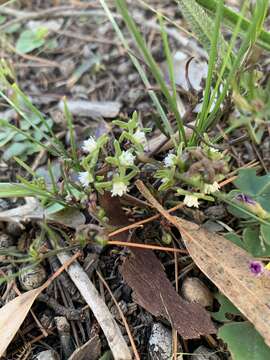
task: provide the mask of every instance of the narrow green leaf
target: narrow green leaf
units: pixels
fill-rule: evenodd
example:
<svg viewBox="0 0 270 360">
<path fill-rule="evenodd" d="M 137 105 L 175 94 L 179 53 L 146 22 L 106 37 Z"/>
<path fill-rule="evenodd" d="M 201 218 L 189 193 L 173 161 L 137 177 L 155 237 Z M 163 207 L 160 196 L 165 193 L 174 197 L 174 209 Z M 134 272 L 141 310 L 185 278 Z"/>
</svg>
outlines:
<svg viewBox="0 0 270 360">
<path fill-rule="evenodd" d="M 0 183 L 0 197 L 7 198 L 12 197 L 16 197 L 37 196 L 44 196 L 46 197 L 50 195 L 48 192 L 40 190 L 39 188 L 34 187 L 30 188 L 30 187 L 23 184 L 7 183 Z"/>
<path fill-rule="evenodd" d="M 217 48 L 220 31 L 220 27 L 222 18 L 223 10 L 223 0 L 220 0 L 217 8 L 215 22 L 211 39 L 211 45 L 209 55 L 208 67 L 208 71 L 206 80 L 205 93 L 204 95 L 202 109 L 199 115 L 198 121 L 196 125 L 200 132 L 205 121 L 206 117 L 208 113 L 211 88 L 214 73 L 215 65 L 217 61 Z"/>
<path fill-rule="evenodd" d="M 99 0 L 104 10 L 112 24 L 116 33 L 127 51 L 144 84 L 147 90 L 151 85 L 148 80 L 147 76 L 143 68 L 137 59 L 132 53 L 126 40 L 121 30 L 114 19 L 110 10 L 104 0 Z M 162 107 L 158 98 L 153 90 L 148 90 L 148 93 L 156 108 L 161 118 L 165 128 L 167 137 L 168 133 L 173 140 L 175 148 L 177 146 L 173 136 L 173 130 L 169 121 Z"/>
<path fill-rule="evenodd" d="M 64 98 L 64 113 L 67 124 L 69 130 L 70 138 L 71 149 L 72 153 L 72 157 L 75 163 L 78 164 L 77 148 L 76 146 L 74 129 L 73 124 L 73 120 L 72 115 L 67 106 L 66 98 Z"/>
<path fill-rule="evenodd" d="M 137 46 L 142 54 L 145 61 L 149 67 L 153 76 L 159 85 L 163 94 L 166 98 L 168 102 L 170 109 L 174 114 L 177 122 L 179 134 L 179 139 L 186 143 L 186 139 L 185 132 L 182 120 L 177 107 L 177 103 L 175 103 L 173 98 L 170 93 L 163 76 L 158 65 L 154 59 L 152 55 L 148 49 L 144 39 L 143 38 L 134 21 L 130 15 L 127 8 L 125 0 L 116 0 L 116 4 L 118 9 L 126 23 L 127 27 L 134 38 Z"/>
<path fill-rule="evenodd" d="M 24 161 L 19 158 L 15 156 L 14 155 L 14 160 L 22 167 L 30 174 L 34 177 L 36 177 L 36 173 L 31 169 L 32 168 L 28 166 Z"/>
</svg>

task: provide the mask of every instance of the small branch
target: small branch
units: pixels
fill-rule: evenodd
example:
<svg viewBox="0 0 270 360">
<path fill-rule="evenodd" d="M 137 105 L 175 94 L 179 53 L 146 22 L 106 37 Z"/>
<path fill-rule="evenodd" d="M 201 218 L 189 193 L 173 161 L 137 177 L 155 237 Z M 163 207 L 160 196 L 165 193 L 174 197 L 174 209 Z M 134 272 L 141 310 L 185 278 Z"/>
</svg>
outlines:
<svg viewBox="0 0 270 360">
<path fill-rule="evenodd" d="M 43 302 L 55 311 L 56 314 L 59 315 L 64 316 L 66 319 L 71 320 L 82 321 L 84 317 L 83 312 L 80 310 L 75 309 L 71 308 L 68 308 L 58 303 L 55 299 L 50 297 L 46 294 L 41 293 L 38 297 L 37 300 Z"/>
<path fill-rule="evenodd" d="M 6 15 L 15 16 L 16 18 L 11 20 L 0 26 L 0 31 L 19 22 L 22 22 L 30 20 L 37 20 L 47 18 L 71 17 L 90 16 L 95 16 L 93 17 L 102 16 L 106 16 L 102 10 L 90 10 L 82 9 L 84 10 L 79 10 L 73 6 L 65 6 L 55 7 L 44 10 L 37 12 L 29 12 L 21 11 L 6 7 L 0 5 L 0 15 Z M 113 15 L 119 18 L 119 15 L 115 14 Z"/>
<path fill-rule="evenodd" d="M 118 326 L 106 305 L 93 284 L 87 275 L 81 267 L 77 261 L 71 265 L 67 270 L 68 273 L 84 299 L 89 306 L 101 327 L 106 337 L 111 350 L 113 354 L 115 360 L 131 360 L 132 358 L 130 351 L 124 339 Z M 66 262 L 70 257 L 67 253 L 62 253 L 57 255 L 59 260 L 62 264 Z"/>
</svg>

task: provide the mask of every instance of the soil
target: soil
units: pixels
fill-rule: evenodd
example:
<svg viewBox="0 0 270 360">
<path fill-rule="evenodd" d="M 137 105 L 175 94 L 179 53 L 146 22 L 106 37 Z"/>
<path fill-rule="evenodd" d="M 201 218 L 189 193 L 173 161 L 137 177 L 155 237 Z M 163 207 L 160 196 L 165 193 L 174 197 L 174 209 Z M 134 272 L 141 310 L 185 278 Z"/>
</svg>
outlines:
<svg viewBox="0 0 270 360">
<path fill-rule="evenodd" d="M 153 120 L 158 116 L 152 104 L 147 91 L 102 9 L 98 1 L 25 1 L 19 1 L 16 10 L 29 15 L 24 18 L 16 17 L 15 6 L 6 5 L 14 10 L 14 14 L 8 15 L 6 21 L 14 20 L 17 30 L 3 35 L 0 56 L 12 66 L 19 86 L 39 109 L 52 118 L 55 131 L 68 147 L 70 143 L 63 114 L 59 106 L 61 99 L 104 102 L 108 100 L 122 104 L 117 115 L 104 117 L 99 114 L 82 115 L 75 109 L 74 118 L 76 141 L 79 145 L 88 136 L 111 132 L 111 121 L 116 118 L 128 118 L 135 110 L 139 112 L 144 126 L 152 128 L 151 137 L 156 139 L 160 133 Z M 46 350 L 55 350 L 60 359 L 68 359 L 75 349 L 79 348 L 89 340 L 93 339 L 91 359 L 98 359 L 110 349 L 97 321 L 67 274 L 64 273 L 47 288 L 34 304 L 19 331 L 9 346 L 3 359 L 39 359 L 38 354 Z M 141 359 L 169 359 L 169 357 L 153 357 L 149 351 L 149 340 L 154 323 L 161 323 L 171 331 L 172 319 L 163 312 L 155 311 L 150 307 L 163 299 L 151 299 L 153 304 L 145 304 L 136 291 L 129 286 L 136 262 L 134 252 L 127 247 L 104 247 L 94 244 L 88 244 L 83 249 L 79 262 L 92 280 L 116 320 L 126 341 L 130 345 L 122 319 L 110 295 L 97 275 L 96 269 L 102 274 L 119 305 L 130 327 L 134 341 Z M 202 48 L 188 35 L 170 27 L 169 40 L 172 51 L 178 54 L 179 73 L 178 90 L 182 95 L 187 121 L 195 119 L 195 106 L 190 99 L 200 102 L 205 77 L 206 55 Z M 169 293 L 175 286 L 175 268 L 178 273 L 178 293 L 181 294 L 181 286 L 185 278 L 192 277 L 200 279 L 212 295 L 217 291 L 216 287 L 201 273 L 187 253 L 176 255 L 169 252 L 149 250 L 149 264 L 152 257 L 162 265 L 161 272 L 168 280 Z M 228 213 L 224 204 L 218 202 L 212 207 L 209 203 L 198 210 L 186 208 L 178 209 L 174 214 L 205 226 L 210 230 L 225 233 L 227 227 L 234 227 L 233 218 Z M 165 57 L 155 15 L 140 2 L 133 2 L 130 8 L 144 35 L 148 46 L 166 76 Z M 261 147 L 250 145 L 249 138 L 229 147 L 231 169 L 243 166 L 251 161 L 258 161 L 263 169 L 270 170 L 269 146 L 270 136 L 264 136 Z M 27 254 L 31 243 L 40 233 L 40 227 L 34 222 L 23 223 L 24 227 L 4 221 L 0 223 L 0 234 L 7 243 Z M 124 233 L 123 241 L 127 241 L 127 235 L 140 242 L 162 246 L 160 225 L 171 230 L 175 247 L 184 249 L 178 233 L 159 218 L 132 232 Z M 27 54 L 17 54 L 14 47 L 21 32 L 36 26 L 38 22 L 50 29 L 45 45 Z M 178 338 L 179 349 L 186 353 L 191 353 L 202 345 L 217 352 L 218 359 L 230 359 L 224 344 L 213 334 L 196 339 L 185 336 Z M 130 198 L 120 204 L 127 220 L 126 224 L 110 220 L 113 225 L 120 227 L 156 214 L 156 212 L 133 203 Z M 187 27 L 175 3 L 171 1 L 152 0 L 150 5 L 161 10 L 180 25 Z M 4 305 L 16 296 L 16 289 L 26 291 L 21 279 L 17 278 L 0 287 L 0 303 Z M 0 161 L 0 178 L 1 182 L 14 181 L 20 167 L 12 160 Z M 37 153 L 30 156 L 27 161 L 37 169 L 47 166 L 48 153 Z M 53 256 L 42 263 L 46 278 L 60 267 L 58 260 Z M 0 199 L 1 211 L 24 205 L 21 199 L 10 200 Z M 17 264 L 0 262 L 0 273 L 15 273 L 18 269 Z M 132 42 L 112 2 L 111 8 L 130 45 L 134 49 Z M 195 89 L 187 89 L 186 64 L 191 57 L 195 57 L 190 66 L 188 76 Z M 67 320 L 67 330 L 62 331 L 56 318 L 62 316 Z M 241 138 L 246 132 L 237 129 L 229 140 Z M 76 9 L 81 15 L 74 15 L 71 10 L 66 16 L 64 7 Z M 135 188 L 129 193 L 133 197 L 144 200 Z M 1 100 L 1 115 L 8 115 L 6 106 Z M 68 237 L 72 237 L 74 229 L 63 227 Z M 218 311 L 218 303 L 215 299 L 209 310 Z M 40 14 L 37 19 L 31 18 L 31 13 Z M 19 121 L 19 116 L 11 115 L 14 122 Z M 90 359 L 81 354 L 77 359 Z M 147 183 L 147 168 L 143 174 Z M 213 134 L 218 132 L 221 128 L 214 128 Z M 41 15 L 49 10 L 48 16 Z M 119 212 L 115 216 L 119 221 Z M 173 289 L 173 296 L 178 296 Z M 193 358 L 185 355 L 184 359 Z M 56 10 L 59 14 L 54 16 Z"/>
</svg>

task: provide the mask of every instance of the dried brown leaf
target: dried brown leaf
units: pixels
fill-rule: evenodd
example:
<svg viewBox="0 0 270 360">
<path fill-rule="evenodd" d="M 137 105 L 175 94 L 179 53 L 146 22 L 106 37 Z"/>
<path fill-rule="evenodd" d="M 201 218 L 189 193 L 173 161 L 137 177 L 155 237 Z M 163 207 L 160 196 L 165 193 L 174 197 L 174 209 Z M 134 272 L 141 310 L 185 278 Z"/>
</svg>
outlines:
<svg viewBox="0 0 270 360">
<path fill-rule="evenodd" d="M 33 197 L 26 197 L 25 199 L 26 203 L 24 205 L 11 209 L 0 212 L 0 221 L 14 222 L 18 223 L 31 220 L 35 221 L 39 221 L 45 219 L 49 222 L 53 222 L 65 225 L 70 227 L 75 228 L 85 223 L 85 217 L 82 212 L 77 209 L 73 208 L 67 208 L 52 214 L 48 214 L 37 199 Z"/>
<path fill-rule="evenodd" d="M 180 231 L 183 240 L 191 256 L 196 264 L 201 270 L 230 300 L 247 318 L 251 322 L 264 338 L 268 346 L 270 346 L 270 278 L 262 277 L 254 277 L 249 270 L 249 264 L 253 259 L 248 253 L 223 237 L 214 233 L 208 231 L 193 223 L 171 215 L 163 208 L 151 194 L 141 181 L 137 181 L 136 185 L 140 191 L 149 202 L 153 206 L 169 221 Z"/>
<path fill-rule="evenodd" d="M 39 288 L 26 292 L 9 302 L 4 306 L 0 310 L 0 357 L 4 355 L 4 353 L 23 322 L 36 298 L 40 293 L 43 289 L 43 287 L 39 287 Z"/>
<path fill-rule="evenodd" d="M 9 302 L 0 309 L 0 359 L 3 355 L 12 340 L 16 334 L 28 313 L 32 305 L 37 297 L 50 283 L 78 257 L 80 253 L 79 252 L 74 255 L 49 278 L 44 284 L 37 288 L 26 292 L 16 297 L 16 298 Z"/>
<path fill-rule="evenodd" d="M 131 250 L 132 255 L 126 260 L 121 270 L 124 279 L 133 290 L 135 294 L 135 301 L 144 308 L 155 316 L 166 318 L 178 332 L 182 336 L 187 339 L 192 338 L 197 338 L 201 335 L 206 335 L 217 332 L 211 320 L 210 316 L 204 308 L 198 304 L 193 304 L 189 303 L 179 296 L 170 282 L 165 273 L 163 266 L 155 255 L 153 251 L 133 248 Z M 111 198 L 109 194 L 104 194 L 100 200 L 112 225 L 126 225 L 128 221 L 127 217 L 123 211 L 118 198 Z M 122 233 L 116 236 L 125 242 L 126 235 Z"/>
<path fill-rule="evenodd" d="M 86 360 L 90 359 L 93 360 L 97 360 L 100 358 L 101 348 L 101 343 L 98 334 L 97 334 L 92 337 L 84 344 L 80 347 L 75 350 L 69 358 L 68 360 Z"/>
</svg>

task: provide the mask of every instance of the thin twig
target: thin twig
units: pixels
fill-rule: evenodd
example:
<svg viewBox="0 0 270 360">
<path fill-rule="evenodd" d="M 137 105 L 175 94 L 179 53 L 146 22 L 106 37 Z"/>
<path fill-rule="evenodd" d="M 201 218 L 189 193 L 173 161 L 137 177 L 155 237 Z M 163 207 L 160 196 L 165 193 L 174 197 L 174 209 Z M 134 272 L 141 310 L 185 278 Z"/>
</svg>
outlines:
<svg viewBox="0 0 270 360">
<path fill-rule="evenodd" d="M 20 22 L 24 22 L 30 20 L 36 20 L 46 18 L 72 17 L 89 16 L 95 16 L 93 17 L 101 16 L 105 17 L 105 13 L 101 10 L 85 10 L 87 9 L 80 10 L 73 6 L 64 6 L 54 7 L 44 10 L 37 12 L 27 12 L 14 9 L 2 6 L 0 8 L 0 14 L 5 15 L 15 16 L 16 18 L 11 20 L 0 26 L 0 31 L 5 29 L 10 26 Z M 113 14 L 115 18 L 120 18 L 119 14 Z"/>
<path fill-rule="evenodd" d="M 71 265 L 67 270 L 69 275 L 81 294 L 84 299 L 89 306 L 103 331 L 107 339 L 108 343 L 110 347 L 115 360 L 131 360 L 132 358 L 130 351 L 117 324 L 109 310 L 96 289 L 94 285 L 90 280 L 88 276 L 79 264 L 80 263 L 76 262 Z M 66 262 L 71 256 L 66 253 L 62 253 L 57 255 L 57 256 L 61 263 Z"/>
<path fill-rule="evenodd" d="M 103 284 L 106 288 L 110 295 L 113 301 L 116 306 L 119 313 L 123 322 L 128 336 L 131 344 L 132 349 L 134 353 L 135 359 L 140 360 L 140 357 L 138 352 L 132 335 L 127 321 L 120 307 L 111 290 L 107 283 L 99 271 L 96 271 L 97 274 L 99 278 Z"/>
<path fill-rule="evenodd" d="M 129 225 L 116 230 L 108 234 L 108 237 L 112 237 L 126 231 L 140 227 L 144 224 L 150 222 L 159 218 L 160 216 L 160 214 L 156 214 L 146 219 L 144 219 L 133 224 L 131 224 Z M 183 207 L 185 205 L 182 203 L 180 203 L 168 210 L 169 213 L 174 211 Z"/>
<path fill-rule="evenodd" d="M 138 248 L 154 250 L 165 251 L 177 253 L 188 254 L 187 250 L 181 249 L 172 248 L 168 247 L 159 246 L 152 244 L 133 243 L 121 241 L 117 241 L 109 240 L 106 245 L 114 245 L 121 246 Z"/>
</svg>

